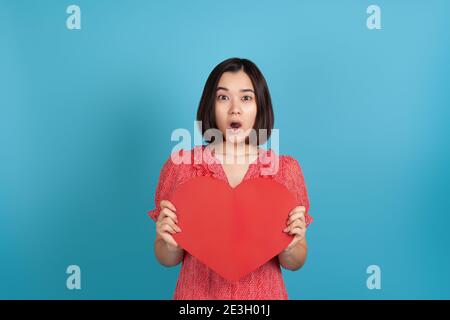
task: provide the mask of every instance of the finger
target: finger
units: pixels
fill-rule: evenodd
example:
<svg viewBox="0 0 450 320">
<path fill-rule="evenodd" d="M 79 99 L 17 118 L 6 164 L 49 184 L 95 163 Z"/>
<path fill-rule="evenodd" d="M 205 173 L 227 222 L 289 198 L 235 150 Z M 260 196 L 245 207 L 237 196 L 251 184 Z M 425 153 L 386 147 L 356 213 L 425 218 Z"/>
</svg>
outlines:
<svg viewBox="0 0 450 320">
<path fill-rule="evenodd" d="M 299 228 L 296 228 L 292 229 L 289 233 L 290 235 L 294 235 L 303 236 L 305 232 L 304 229 Z"/>
<path fill-rule="evenodd" d="M 167 232 L 173 234 L 175 234 L 177 231 L 170 225 L 166 223 L 164 224 L 160 227 L 160 231 L 161 235 L 162 235 Z"/>
<path fill-rule="evenodd" d="M 178 244 L 177 243 L 172 236 L 166 233 L 165 235 L 164 233 L 163 239 L 165 242 L 173 246 L 178 247 Z"/>
<path fill-rule="evenodd" d="M 292 227 L 296 227 L 305 228 L 306 226 L 306 224 L 304 220 L 296 219 L 298 220 L 293 221 L 291 225 Z"/>
<path fill-rule="evenodd" d="M 173 234 L 177 232 L 169 225 L 165 223 L 163 223 L 160 227 L 158 231 L 159 231 L 160 235 L 164 235 L 165 233 L 169 233 Z"/>
<path fill-rule="evenodd" d="M 299 207 L 295 207 L 290 213 L 289 216 L 291 216 L 293 214 L 300 212 L 306 212 L 306 208 L 303 206 L 297 206 Z"/>
<path fill-rule="evenodd" d="M 169 201 L 167 200 L 162 200 L 160 203 L 160 207 L 163 208 L 167 208 L 175 212 L 176 210 L 175 206 Z"/>
<path fill-rule="evenodd" d="M 295 220 L 297 219 L 304 220 L 304 213 L 300 212 L 301 213 L 296 213 L 289 217 L 289 218 L 286 224 L 290 224 L 291 223 Z"/>
<path fill-rule="evenodd" d="M 306 227 L 306 223 L 304 221 L 297 219 L 290 224 L 283 230 L 284 232 L 288 232 L 292 230 L 292 229 L 297 227 L 302 228 L 302 229 Z"/>
<path fill-rule="evenodd" d="M 172 228 L 178 232 L 181 232 L 181 228 L 169 217 L 167 217 L 162 221 L 170 225 Z"/>
<path fill-rule="evenodd" d="M 172 220 L 168 217 L 166 219 L 168 220 L 164 220 L 165 223 L 169 225 L 177 232 L 181 232 L 181 228 Z"/>
<path fill-rule="evenodd" d="M 163 214 L 162 219 L 166 217 L 170 217 L 173 220 L 178 223 L 177 215 L 169 209 L 167 208 L 165 208 L 161 210 L 161 214 Z"/>
</svg>

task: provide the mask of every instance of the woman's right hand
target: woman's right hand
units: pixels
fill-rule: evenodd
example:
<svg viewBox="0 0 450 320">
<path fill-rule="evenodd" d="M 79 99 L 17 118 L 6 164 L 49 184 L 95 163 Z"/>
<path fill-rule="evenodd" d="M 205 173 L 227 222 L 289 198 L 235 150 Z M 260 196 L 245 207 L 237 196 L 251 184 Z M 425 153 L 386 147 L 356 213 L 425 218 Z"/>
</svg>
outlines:
<svg viewBox="0 0 450 320">
<path fill-rule="evenodd" d="M 179 222 L 175 213 L 176 209 L 172 203 L 167 200 L 162 200 L 160 203 L 161 210 L 158 217 L 156 224 L 156 232 L 165 242 L 169 249 L 175 250 L 180 248 L 179 246 L 171 234 L 174 234 L 182 231 L 177 224 Z"/>
</svg>

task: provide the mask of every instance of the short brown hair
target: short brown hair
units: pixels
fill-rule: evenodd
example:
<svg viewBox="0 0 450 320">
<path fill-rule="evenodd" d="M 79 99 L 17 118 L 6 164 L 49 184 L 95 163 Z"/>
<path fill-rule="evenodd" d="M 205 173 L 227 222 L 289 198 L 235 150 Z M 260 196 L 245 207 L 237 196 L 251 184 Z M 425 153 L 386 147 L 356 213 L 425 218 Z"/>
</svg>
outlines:
<svg viewBox="0 0 450 320">
<path fill-rule="evenodd" d="M 254 87 L 257 107 L 257 113 L 253 129 L 257 132 L 258 145 L 266 143 L 260 140 L 259 132 L 261 128 L 267 130 L 267 139 L 269 139 L 274 123 L 274 116 L 270 94 L 266 81 L 263 75 L 256 65 L 251 61 L 247 59 L 235 58 L 231 58 L 222 62 L 215 67 L 210 74 L 205 84 L 197 112 L 197 121 L 201 121 L 202 125 L 202 137 L 208 129 L 217 129 L 215 114 L 215 101 L 217 88 L 220 78 L 224 72 L 236 72 L 243 70 L 250 78 Z"/>
</svg>

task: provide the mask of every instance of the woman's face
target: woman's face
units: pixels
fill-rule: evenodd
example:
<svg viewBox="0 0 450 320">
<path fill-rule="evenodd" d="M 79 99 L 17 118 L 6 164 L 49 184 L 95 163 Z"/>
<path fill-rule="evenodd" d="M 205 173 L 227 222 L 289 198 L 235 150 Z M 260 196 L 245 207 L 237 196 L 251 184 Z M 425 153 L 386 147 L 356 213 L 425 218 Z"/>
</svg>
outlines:
<svg viewBox="0 0 450 320">
<path fill-rule="evenodd" d="M 254 125 L 257 112 L 257 107 L 254 89 L 251 80 L 243 70 L 236 72 L 227 72 L 223 73 L 219 81 L 216 93 L 215 104 L 215 117 L 218 128 L 225 137 L 227 142 L 239 143 L 243 143 Z"/>
</svg>

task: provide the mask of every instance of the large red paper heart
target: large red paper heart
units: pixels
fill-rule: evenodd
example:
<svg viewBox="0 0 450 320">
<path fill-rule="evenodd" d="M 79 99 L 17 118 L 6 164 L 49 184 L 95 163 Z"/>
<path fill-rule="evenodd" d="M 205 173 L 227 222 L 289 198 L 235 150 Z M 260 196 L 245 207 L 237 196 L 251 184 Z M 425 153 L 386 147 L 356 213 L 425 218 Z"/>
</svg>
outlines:
<svg viewBox="0 0 450 320">
<path fill-rule="evenodd" d="M 173 235 L 175 239 L 180 246 L 223 277 L 233 281 L 239 279 L 265 263 L 278 254 L 289 245 L 293 237 L 283 232 L 289 213 L 296 205 L 296 201 L 293 195 L 282 185 L 270 179 L 258 178 L 246 180 L 235 188 L 231 188 L 226 182 L 210 177 L 197 177 L 179 186 L 169 199 L 175 206 L 178 220 L 178 225 L 182 231 Z"/>
</svg>

